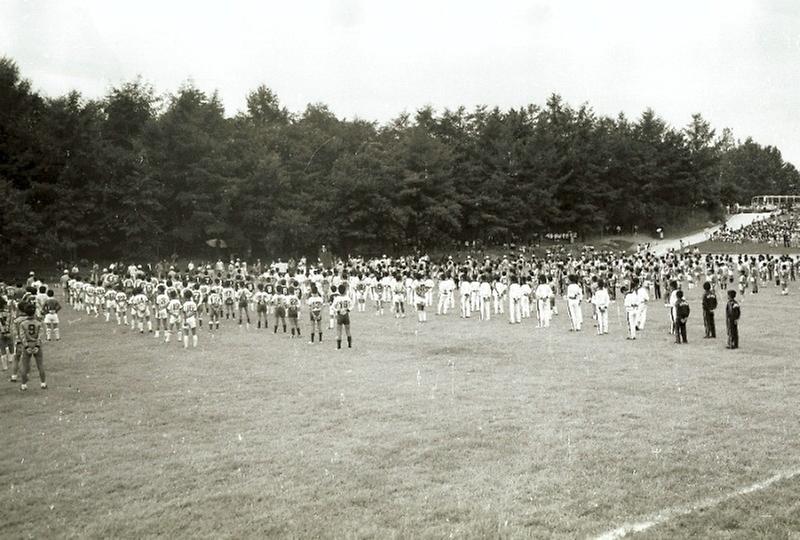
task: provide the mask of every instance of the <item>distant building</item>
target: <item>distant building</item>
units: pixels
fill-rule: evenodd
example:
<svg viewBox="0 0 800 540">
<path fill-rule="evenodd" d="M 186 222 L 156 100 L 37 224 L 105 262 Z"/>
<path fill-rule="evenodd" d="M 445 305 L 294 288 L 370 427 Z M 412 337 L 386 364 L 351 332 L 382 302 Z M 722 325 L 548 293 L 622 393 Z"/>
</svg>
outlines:
<svg viewBox="0 0 800 540">
<path fill-rule="evenodd" d="M 751 202 L 751 207 L 755 208 L 757 207 L 771 209 L 783 208 L 789 206 L 793 206 L 800 203 L 800 195 L 762 195 L 758 196 L 752 197 Z"/>
</svg>

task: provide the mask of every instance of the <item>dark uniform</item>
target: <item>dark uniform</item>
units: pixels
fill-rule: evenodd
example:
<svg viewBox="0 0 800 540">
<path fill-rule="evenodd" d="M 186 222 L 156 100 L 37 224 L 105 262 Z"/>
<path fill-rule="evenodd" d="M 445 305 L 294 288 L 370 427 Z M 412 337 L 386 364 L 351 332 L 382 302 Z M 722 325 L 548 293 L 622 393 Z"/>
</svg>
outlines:
<svg viewBox="0 0 800 540">
<path fill-rule="evenodd" d="M 703 317 L 705 332 L 705 338 L 715 338 L 716 336 L 714 312 L 717 306 L 717 299 L 710 283 L 706 282 L 703 287 L 705 291 L 702 298 Z"/>
<path fill-rule="evenodd" d="M 728 339 L 727 344 L 727 348 L 732 349 L 737 349 L 739 345 L 738 326 L 738 321 L 740 317 L 740 308 L 739 304 L 735 299 L 736 291 L 728 291 L 728 295 L 729 299 L 726 308 L 726 315 L 727 335 Z"/>
<path fill-rule="evenodd" d="M 675 309 L 675 328 L 676 344 L 687 343 L 687 334 L 686 325 L 690 310 L 688 302 L 683 298 L 682 291 L 678 291 L 678 297 Z"/>
</svg>

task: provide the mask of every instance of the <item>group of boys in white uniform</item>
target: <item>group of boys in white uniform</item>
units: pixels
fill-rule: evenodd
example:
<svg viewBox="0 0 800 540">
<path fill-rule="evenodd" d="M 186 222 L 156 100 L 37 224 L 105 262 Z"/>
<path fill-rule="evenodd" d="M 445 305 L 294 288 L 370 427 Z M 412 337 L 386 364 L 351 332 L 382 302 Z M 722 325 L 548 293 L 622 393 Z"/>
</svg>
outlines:
<svg viewBox="0 0 800 540">
<path fill-rule="evenodd" d="M 253 313 L 259 328 L 268 328 L 270 318 L 274 318 L 273 332 L 289 327 L 293 338 L 303 333 L 298 321 L 301 306 L 310 310 L 312 336 L 321 334 L 324 305 L 328 305 L 329 330 L 336 324 L 332 300 L 339 285 L 345 285 L 346 294 L 354 310 L 363 314 L 371 303 L 377 316 L 389 312 L 398 318 L 406 317 L 407 311 L 416 310 L 418 323 L 426 323 L 429 308 L 443 316 L 458 308 L 461 317 L 487 321 L 507 313 L 509 322 L 516 325 L 535 315 L 537 328 L 549 328 L 558 310 L 557 297 L 565 300 L 570 331 L 580 332 L 583 328 L 583 304 L 588 301 L 598 335 L 608 334 L 608 312 L 620 291 L 628 337 L 633 339 L 646 327 L 650 300 L 667 294 L 669 281 L 678 281 L 690 289 L 706 280 L 726 287 L 737 275 L 741 292 L 775 277 L 785 293 L 797 264 L 792 258 L 700 256 L 696 253 L 670 253 L 659 258 L 645 251 L 633 254 L 587 251 L 577 256 L 561 253 L 513 258 L 432 262 L 427 258 L 352 259 L 329 267 L 306 267 L 304 260 L 294 270 L 281 271 L 271 268 L 259 275 L 248 275 L 244 263 L 231 276 L 201 265 L 182 275 L 175 272 L 172 279 L 147 278 L 132 265 L 123 275 L 104 271 L 97 282 L 90 284 L 74 278 L 67 281 L 72 306 L 145 332 L 164 333 L 166 342 L 176 333 L 186 346 L 197 343 L 197 331 L 207 319 L 209 329 L 218 329 L 223 316 L 249 328 Z"/>
</svg>

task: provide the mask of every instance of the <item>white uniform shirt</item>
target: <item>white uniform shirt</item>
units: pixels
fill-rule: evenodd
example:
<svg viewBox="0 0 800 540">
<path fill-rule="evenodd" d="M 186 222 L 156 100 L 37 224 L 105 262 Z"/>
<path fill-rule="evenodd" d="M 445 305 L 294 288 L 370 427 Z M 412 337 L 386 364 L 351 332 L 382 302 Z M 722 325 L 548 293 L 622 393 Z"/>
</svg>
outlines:
<svg viewBox="0 0 800 540">
<path fill-rule="evenodd" d="M 650 299 L 649 290 L 647 287 L 643 286 L 637 290 L 637 294 L 639 299 L 640 306 L 644 306 L 648 303 Z"/>
<path fill-rule="evenodd" d="M 673 290 L 670 294 L 669 299 L 669 307 L 673 310 L 674 310 L 677 303 L 677 290 Z"/>
<path fill-rule="evenodd" d="M 592 302 L 599 310 L 603 311 L 609 307 L 610 301 L 610 297 L 607 289 L 603 288 L 597 290 L 592 298 Z"/>
<path fill-rule="evenodd" d="M 550 286 L 551 285 L 545 284 L 547 283 L 538 285 L 535 291 L 535 297 L 539 300 L 547 300 L 551 298 L 553 294 Z"/>
<path fill-rule="evenodd" d="M 638 312 L 639 306 L 639 299 L 638 295 L 634 292 L 630 292 L 626 294 L 624 301 L 624 305 L 627 313 L 634 313 Z"/>
<path fill-rule="evenodd" d="M 479 290 L 481 298 L 488 298 L 492 296 L 492 288 L 489 282 L 481 282 L 479 286 Z"/>
<path fill-rule="evenodd" d="M 581 288 L 578 284 L 572 283 L 567 286 L 567 297 L 569 301 L 576 302 L 582 300 L 582 292 Z"/>
<path fill-rule="evenodd" d="M 501 281 L 499 281 L 495 283 L 495 290 L 498 297 L 502 297 L 505 292 L 506 292 L 507 288 L 505 284 Z"/>
<path fill-rule="evenodd" d="M 447 278 L 439 282 L 439 294 L 444 296 L 445 295 L 450 295 L 453 290 L 454 290 L 455 286 L 454 282 L 451 278 Z"/>
<path fill-rule="evenodd" d="M 460 294 L 464 297 L 469 296 L 471 291 L 471 283 L 467 280 L 462 280 L 460 283 Z"/>
</svg>

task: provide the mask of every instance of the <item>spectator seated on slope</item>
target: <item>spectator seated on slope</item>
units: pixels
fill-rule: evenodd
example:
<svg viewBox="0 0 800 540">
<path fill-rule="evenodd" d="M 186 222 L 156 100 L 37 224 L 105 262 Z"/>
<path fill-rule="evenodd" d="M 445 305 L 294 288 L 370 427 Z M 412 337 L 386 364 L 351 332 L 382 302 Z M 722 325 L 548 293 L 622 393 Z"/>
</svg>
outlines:
<svg viewBox="0 0 800 540">
<path fill-rule="evenodd" d="M 773 246 L 794 247 L 800 246 L 800 211 L 789 211 L 753 223 L 735 230 L 729 228 L 724 225 L 721 229 L 710 235 L 709 240 L 740 244 L 745 243 L 759 243 L 768 244 Z"/>
</svg>

